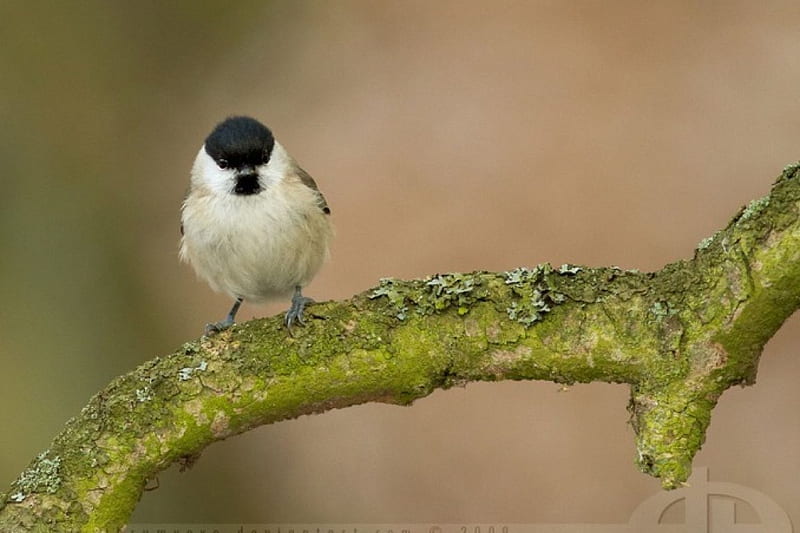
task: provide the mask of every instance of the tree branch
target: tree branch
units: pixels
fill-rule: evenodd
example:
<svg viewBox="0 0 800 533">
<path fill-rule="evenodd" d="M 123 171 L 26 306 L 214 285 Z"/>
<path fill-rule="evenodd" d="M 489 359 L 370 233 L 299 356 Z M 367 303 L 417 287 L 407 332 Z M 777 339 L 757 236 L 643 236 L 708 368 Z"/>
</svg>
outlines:
<svg viewBox="0 0 800 533">
<path fill-rule="evenodd" d="M 379 286 L 345 301 L 314 305 L 314 319 L 289 335 L 278 317 L 251 321 L 219 335 L 185 344 L 178 352 L 149 361 L 99 392 L 0 498 L 0 530 L 107 531 L 125 524 L 149 479 L 176 461 L 192 461 L 211 443 L 271 422 L 371 401 L 407 404 L 438 389 L 473 381 L 548 380 L 563 383 L 599 381 L 631 384 L 630 406 L 640 469 L 661 479 L 665 489 L 679 486 L 690 474 L 692 458 L 703 443 L 712 410 L 722 392 L 734 384 L 753 384 L 763 345 L 800 304 L 800 165 L 785 168 L 769 195 L 744 207 L 724 230 L 701 242 L 692 260 L 675 262 L 652 274 L 606 268 L 543 265 L 501 273 L 444 274 L 410 282 L 384 278 Z"/>
</svg>

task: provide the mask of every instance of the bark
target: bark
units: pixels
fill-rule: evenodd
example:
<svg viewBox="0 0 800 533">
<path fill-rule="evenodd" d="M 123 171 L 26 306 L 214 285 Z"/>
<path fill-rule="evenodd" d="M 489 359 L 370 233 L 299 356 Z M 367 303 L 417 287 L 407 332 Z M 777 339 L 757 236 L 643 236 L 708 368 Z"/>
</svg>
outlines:
<svg viewBox="0 0 800 533">
<path fill-rule="evenodd" d="M 186 343 L 175 353 L 154 359 L 114 381 L 97 394 L 0 497 L 0 531 L 114 531 L 126 523 L 148 481 L 175 461 L 192 462 L 211 443 L 275 421 L 371 401 L 407 404 L 436 390 L 473 381 L 546 380 L 562 383 L 600 381 L 630 384 L 629 409 L 638 452 L 637 463 L 644 472 L 659 478 L 666 489 L 680 486 L 690 475 L 692 458 L 702 445 L 713 407 L 727 387 L 753 384 L 763 346 L 800 303 L 800 164 L 785 168 L 769 195 L 743 207 L 726 228 L 701 242 L 692 260 L 680 261 L 650 273 L 618 269 L 544 265 L 500 273 L 481 272 L 434 275 L 422 280 L 383 279 L 379 286 L 345 301 L 314 304 L 307 325 L 287 333 L 279 317 L 250 321 L 214 337 Z"/>
</svg>

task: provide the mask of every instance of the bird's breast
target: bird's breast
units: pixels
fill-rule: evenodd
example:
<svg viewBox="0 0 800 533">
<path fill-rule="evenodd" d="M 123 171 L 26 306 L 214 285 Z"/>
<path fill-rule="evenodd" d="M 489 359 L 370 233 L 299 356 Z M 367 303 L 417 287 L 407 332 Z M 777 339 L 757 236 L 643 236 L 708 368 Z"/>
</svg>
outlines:
<svg viewBox="0 0 800 533">
<path fill-rule="evenodd" d="M 295 286 L 307 284 L 319 269 L 327 256 L 332 232 L 328 218 L 320 209 L 313 192 L 287 186 L 269 187 L 254 195 L 207 195 L 187 198 L 183 212 L 184 235 L 180 254 L 193 265 L 199 276 L 207 280 L 213 288 L 231 295 L 257 301 L 290 293 Z"/>
</svg>

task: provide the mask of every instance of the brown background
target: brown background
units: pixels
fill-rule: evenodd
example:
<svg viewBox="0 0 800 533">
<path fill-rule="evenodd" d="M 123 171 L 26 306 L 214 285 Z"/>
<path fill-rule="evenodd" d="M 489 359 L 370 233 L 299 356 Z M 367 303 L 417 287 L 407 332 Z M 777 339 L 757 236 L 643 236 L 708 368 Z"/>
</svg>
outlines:
<svg viewBox="0 0 800 533">
<path fill-rule="evenodd" d="M 211 126 L 230 113 L 252 114 L 270 125 L 284 145 L 316 178 L 332 206 L 337 233 L 332 260 L 306 292 L 318 299 L 341 299 L 374 285 L 381 276 L 418 277 L 444 271 L 501 270 L 548 261 L 652 270 L 691 254 L 699 241 L 724 225 L 741 205 L 766 193 L 775 175 L 800 156 L 800 5 L 796 2 L 554 2 L 126 2 L 36 3 L 0 3 L 0 359 L 0 485 L 6 486 L 96 391 L 117 375 L 198 335 L 204 322 L 222 317 L 230 304 L 177 262 L 178 210 L 193 157 Z M 552 382 L 472 385 L 434 394 L 409 408 L 370 404 L 266 427 L 210 447 L 192 471 L 160 475 L 161 488 L 145 495 L 134 516 L 136 522 L 389 522 L 394 521 L 625 522 L 635 505 L 658 489 L 658 483 L 636 472 L 625 386 L 581 385 L 562 393 Z M 797 424 L 800 322 L 793 318 L 766 348 L 756 386 L 725 393 L 696 464 L 710 466 L 711 478 L 742 484 L 770 494 L 800 525 L 800 428 Z M 244 306 L 241 319 L 280 312 L 286 301 L 267 307 Z"/>
</svg>

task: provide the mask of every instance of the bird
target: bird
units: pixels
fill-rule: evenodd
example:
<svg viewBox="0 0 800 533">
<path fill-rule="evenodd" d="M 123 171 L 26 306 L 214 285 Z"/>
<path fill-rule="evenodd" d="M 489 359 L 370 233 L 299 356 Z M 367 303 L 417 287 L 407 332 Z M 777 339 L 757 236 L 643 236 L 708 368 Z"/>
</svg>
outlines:
<svg viewBox="0 0 800 533">
<path fill-rule="evenodd" d="M 256 119 L 246 116 L 231 116 L 216 125 L 200 147 L 191 170 L 189 187 L 181 208 L 180 259 L 192 266 L 198 277 L 206 281 L 213 290 L 227 294 L 235 301 L 224 320 L 206 325 L 204 334 L 211 335 L 231 327 L 243 301 L 257 303 L 291 296 L 291 304 L 284 317 L 284 324 L 290 331 L 294 324 L 304 325 L 304 309 L 313 300 L 303 295 L 302 290 L 314 277 L 328 257 L 333 231 L 328 203 L 312 177 L 300 167 L 275 138 L 271 130 Z"/>
</svg>

